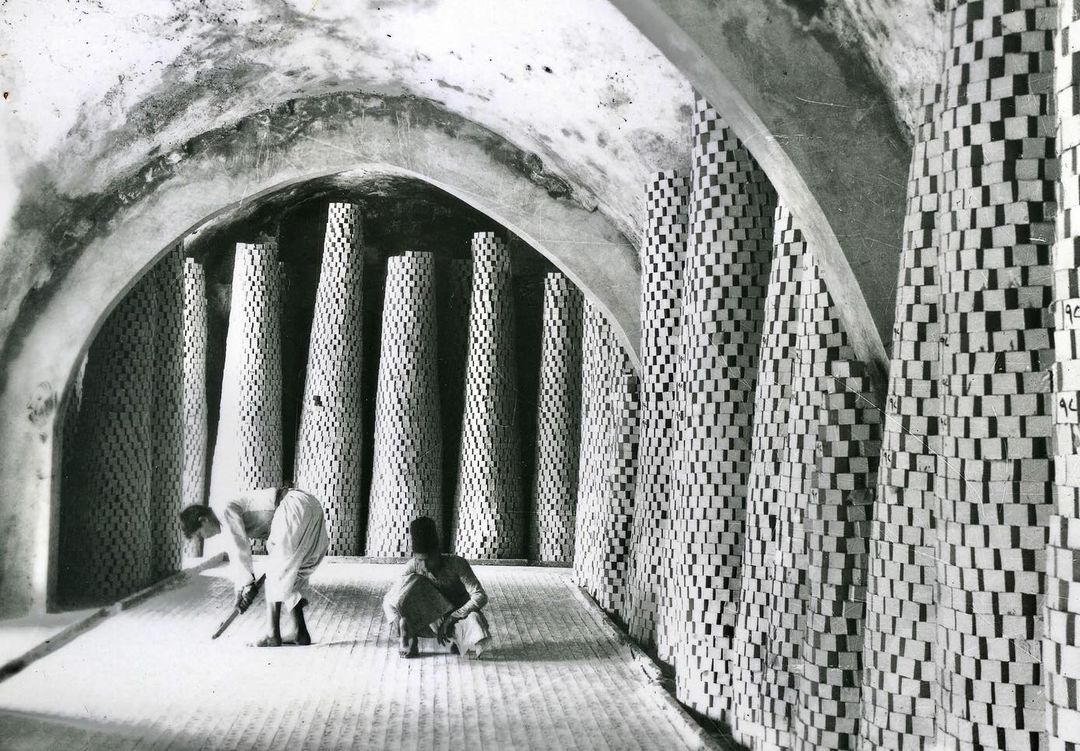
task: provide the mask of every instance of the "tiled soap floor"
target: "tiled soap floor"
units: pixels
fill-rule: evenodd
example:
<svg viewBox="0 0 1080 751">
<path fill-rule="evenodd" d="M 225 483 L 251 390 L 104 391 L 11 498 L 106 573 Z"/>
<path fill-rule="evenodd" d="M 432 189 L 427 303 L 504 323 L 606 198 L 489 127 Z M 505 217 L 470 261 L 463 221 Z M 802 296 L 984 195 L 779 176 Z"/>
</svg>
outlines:
<svg viewBox="0 0 1080 751">
<path fill-rule="evenodd" d="M 44 642 L 62 635 L 70 627 L 97 612 L 95 608 L 46 615 L 30 616 L 22 618 L 0 620 L 0 665 L 15 659 Z"/>
<path fill-rule="evenodd" d="M 231 606 L 231 588 L 220 567 L 204 572 L 125 612 L 119 613 L 0 685 L 0 748 L 9 749 L 578 749 L 672 749 L 692 747 L 692 729 L 655 699 L 655 690 L 629 652 L 576 595 L 567 570 L 530 567 L 477 567 L 477 572 L 491 596 L 488 612 L 497 644 L 480 659 L 460 659 L 429 641 L 421 658 L 403 661 L 396 653 L 396 639 L 382 615 L 380 598 L 402 567 L 328 560 L 315 575 L 308 620 L 316 645 L 266 650 L 244 646 L 261 635 L 265 618 L 262 600 L 215 642 L 209 637 Z"/>
</svg>

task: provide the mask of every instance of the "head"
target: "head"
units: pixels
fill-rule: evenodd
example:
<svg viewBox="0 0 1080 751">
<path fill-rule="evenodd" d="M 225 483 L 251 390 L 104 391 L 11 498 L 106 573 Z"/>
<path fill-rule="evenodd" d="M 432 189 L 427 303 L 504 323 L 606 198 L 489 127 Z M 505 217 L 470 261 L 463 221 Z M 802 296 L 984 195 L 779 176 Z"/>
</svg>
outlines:
<svg viewBox="0 0 1080 751">
<path fill-rule="evenodd" d="M 190 539 L 196 536 L 203 539 L 215 536 L 221 532 L 221 525 L 215 513 L 208 506 L 198 505 L 192 505 L 185 508 L 180 512 L 179 517 L 185 537 Z"/>
<path fill-rule="evenodd" d="M 435 563 L 441 559 L 441 547 L 436 522 L 427 516 L 414 519 L 410 524 L 410 533 L 414 558 L 430 563 Z"/>
</svg>

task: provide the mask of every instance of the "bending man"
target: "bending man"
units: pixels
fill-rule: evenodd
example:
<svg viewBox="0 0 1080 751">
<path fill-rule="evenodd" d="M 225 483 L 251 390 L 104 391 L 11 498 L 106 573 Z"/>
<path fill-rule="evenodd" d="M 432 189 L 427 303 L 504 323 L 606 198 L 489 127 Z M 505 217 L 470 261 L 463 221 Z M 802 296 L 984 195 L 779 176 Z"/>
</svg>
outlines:
<svg viewBox="0 0 1080 751">
<path fill-rule="evenodd" d="M 197 535 L 205 539 L 224 532 L 230 564 L 230 574 L 236 588 L 236 606 L 244 613 L 255 597 L 255 581 L 249 539 L 265 539 L 267 547 L 266 588 L 270 632 L 255 646 L 282 646 L 280 622 L 282 608 L 292 612 L 296 631 L 295 644 L 308 645 L 312 641 L 304 617 L 305 600 L 300 592 L 326 553 L 328 546 L 323 510 L 318 499 L 306 492 L 288 487 L 262 489 L 245 492 L 214 508 L 198 505 L 189 506 L 179 513 L 184 532 L 188 538 Z"/>
<path fill-rule="evenodd" d="M 460 556 L 442 553 L 435 521 L 428 517 L 419 517 L 409 524 L 414 557 L 406 566 L 402 579 L 384 597 L 384 611 L 388 619 L 398 624 L 401 637 L 400 654 L 404 657 L 418 656 L 418 638 L 437 638 L 440 644 L 451 643 L 451 651 L 465 655 L 472 649 L 479 656 L 490 643 L 489 623 L 481 611 L 489 599 L 467 561 Z"/>
</svg>

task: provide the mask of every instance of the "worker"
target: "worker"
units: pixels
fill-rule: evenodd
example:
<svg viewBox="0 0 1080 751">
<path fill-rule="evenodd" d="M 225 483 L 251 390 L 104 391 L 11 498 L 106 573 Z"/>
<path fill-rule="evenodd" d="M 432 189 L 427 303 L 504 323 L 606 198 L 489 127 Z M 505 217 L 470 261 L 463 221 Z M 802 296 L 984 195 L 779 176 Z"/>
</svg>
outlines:
<svg viewBox="0 0 1080 751">
<path fill-rule="evenodd" d="M 265 585 L 269 622 L 269 633 L 253 645 L 263 647 L 274 647 L 283 645 L 280 620 L 282 608 L 292 613 L 296 634 L 293 644 L 309 645 L 312 639 L 303 614 L 307 601 L 300 592 L 327 552 L 328 542 L 323 509 L 318 499 L 287 484 L 282 487 L 273 487 L 243 492 L 213 507 L 192 504 L 181 511 L 180 518 L 184 533 L 189 538 L 196 535 L 206 540 L 224 531 L 230 574 L 235 586 L 235 605 L 242 613 L 251 605 L 257 590 L 249 539 L 265 539 L 267 550 L 266 581 Z"/>
<path fill-rule="evenodd" d="M 410 523 L 410 532 L 413 555 L 399 580 L 384 597 L 384 612 L 389 620 L 398 625 L 400 636 L 400 655 L 408 659 L 419 655 L 418 638 L 435 638 L 442 645 L 450 644 L 451 653 L 466 655 L 473 650 L 478 657 L 490 645 L 490 627 L 482 611 L 489 598 L 466 560 L 460 556 L 442 553 L 436 524 L 430 517 L 419 517 Z"/>
</svg>

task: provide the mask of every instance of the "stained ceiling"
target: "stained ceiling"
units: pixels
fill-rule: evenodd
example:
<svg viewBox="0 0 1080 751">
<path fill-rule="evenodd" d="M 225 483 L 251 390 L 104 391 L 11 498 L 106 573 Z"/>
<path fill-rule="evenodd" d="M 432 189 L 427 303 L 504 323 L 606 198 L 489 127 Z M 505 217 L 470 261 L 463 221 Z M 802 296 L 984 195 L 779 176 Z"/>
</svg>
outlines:
<svg viewBox="0 0 1080 751">
<path fill-rule="evenodd" d="M 372 0 L 363 4 L 338 0 L 294 2 L 203 0 L 41 3 L 30 0 L 8 0 L 3 15 L 5 57 L 0 60 L 8 96 L 4 106 L 10 186 L 24 184 L 29 169 L 45 169 L 64 193 L 100 190 L 105 182 L 203 131 L 236 122 L 246 114 L 286 100 L 340 90 L 423 97 L 493 131 L 543 161 L 545 169 L 566 179 L 581 204 L 601 209 L 632 238 L 641 227 L 641 186 L 651 171 L 688 166 L 691 89 L 679 72 L 607 3 L 572 0 L 491 3 L 484 0 Z"/>
</svg>

